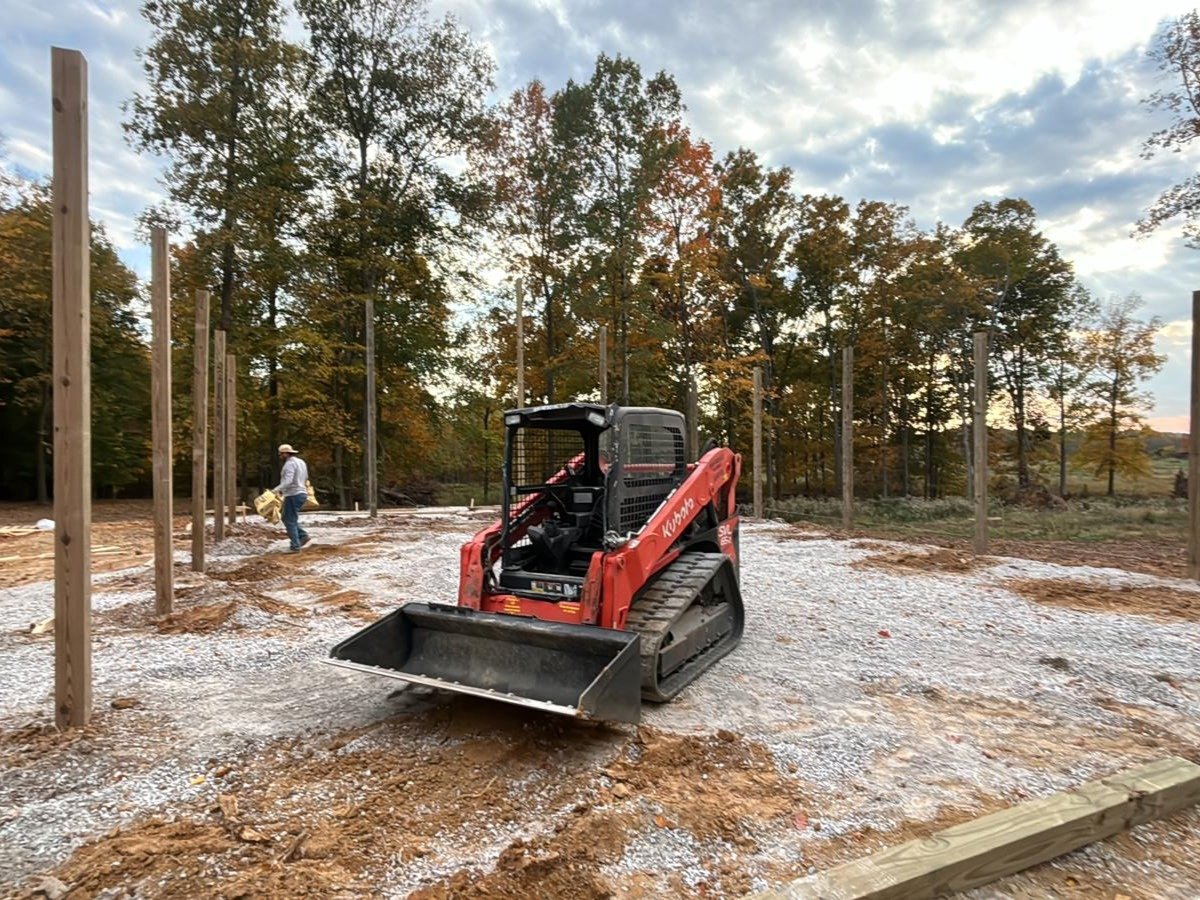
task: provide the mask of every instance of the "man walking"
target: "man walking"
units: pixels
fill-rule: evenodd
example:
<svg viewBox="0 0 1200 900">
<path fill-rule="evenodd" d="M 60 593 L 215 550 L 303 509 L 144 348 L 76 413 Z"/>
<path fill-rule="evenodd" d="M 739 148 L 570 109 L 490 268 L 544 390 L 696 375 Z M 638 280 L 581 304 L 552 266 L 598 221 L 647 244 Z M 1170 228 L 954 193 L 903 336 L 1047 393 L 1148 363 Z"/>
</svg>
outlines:
<svg viewBox="0 0 1200 900">
<path fill-rule="evenodd" d="M 283 461 L 280 485 L 273 490 L 282 497 L 282 520 L 289 536 L 291 552 L 299 551 L 310 542 L 311 538 L 299 524 L 299 514 L 307 498 L 308 471 L 306 463 L 301 459 L 297 451 L 289 444 L 281 444 L 278 449 L 279 456 Z"/>
</svg>

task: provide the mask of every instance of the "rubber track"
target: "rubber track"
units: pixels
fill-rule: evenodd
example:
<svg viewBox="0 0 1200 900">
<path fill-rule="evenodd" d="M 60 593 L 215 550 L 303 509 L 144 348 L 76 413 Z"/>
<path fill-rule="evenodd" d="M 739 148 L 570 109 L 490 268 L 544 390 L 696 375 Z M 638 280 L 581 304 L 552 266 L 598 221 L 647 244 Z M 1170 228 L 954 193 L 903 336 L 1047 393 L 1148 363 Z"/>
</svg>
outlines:
<svg viewBox="0 0 1200 900">
<path fill-rule="evenodd" d="M 658 678 L 658 657 L 660 648 L 672 625 L 694 601 L 720 568 L 718 564 L 726 559 L 725 554 L 693 552 L 680 556 L 633 602 L 627 615 L 626 629 L 641 634 L 642 697 L 659 703 L 669 700 L 710 666 L 734 648 L 740 640 L 742 612 L 740 597 L 726 597 L 727 601 L 734 606 L 735 629 L 691 658 L 659 685 Z"/>
</svg>

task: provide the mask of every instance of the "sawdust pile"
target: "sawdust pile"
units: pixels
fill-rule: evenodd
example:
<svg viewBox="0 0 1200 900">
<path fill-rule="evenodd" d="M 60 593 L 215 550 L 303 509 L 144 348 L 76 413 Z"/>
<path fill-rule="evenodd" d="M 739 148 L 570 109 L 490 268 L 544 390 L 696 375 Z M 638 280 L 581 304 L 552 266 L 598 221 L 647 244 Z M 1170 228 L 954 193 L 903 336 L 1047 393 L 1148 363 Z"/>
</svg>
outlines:
<svg viewBox="0 0 1200 900">
<path fill-rule="evenodd" d="M 1064 607 L 1087 612 L 1106 612 L 1139 615 L 1166 622 L 1180 621 L 1193 622 L 1200 620 L 1200 593 L 1170 587 L 1121 584 L 1113 585 L 1067 579 L 1010 579 L 1003 583 L 1005 588 L 1025 598 L 1041 604 Z"/>
<path fill-rule="evenodd" d="M 931 572 L 966 573 L 991 564 L 992 560 L 947 548 L 936 548 L 924 551 L 895 550 L 876 554 L 855 562 L 851 565 L 860 568 L 877 568 L 910 574 L 914 572 Z M 877 546 L 867 542 L 855 545 L 873 549 Z"/>
</svg>

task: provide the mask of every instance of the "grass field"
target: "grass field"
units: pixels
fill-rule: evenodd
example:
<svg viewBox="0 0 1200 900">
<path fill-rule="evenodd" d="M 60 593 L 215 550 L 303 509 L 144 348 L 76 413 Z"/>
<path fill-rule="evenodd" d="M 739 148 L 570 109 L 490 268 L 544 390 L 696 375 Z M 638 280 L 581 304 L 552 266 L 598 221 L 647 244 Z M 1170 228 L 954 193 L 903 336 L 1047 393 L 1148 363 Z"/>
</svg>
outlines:
<svg viewBox="0 0 1200 900">
<path fill-rule="evenodd" d="M 1187 523 L 1187 501 L 1168 497 L 1119 496 L 1115 498 L 1096 497 L 1071 499 L 1058 509 L 1029 509 L 992 502 L 989 512 L 989 531 L 995 539 L 1077 541 L 1081 542 L 1161 540 L 1172 544 L 1184 541 Z M 854 523 L 857 529 L 919 536 L 928 535 L 967 539 L 974 533 L 973 506 L 965 498 L 947 498 L 931 501 L 910 499 L 856 501 Z M 793 521 L 810 521 L 829 526 L 841 522 L 841 501 L 796 498 L 770 506 L 767 514 Z"/>
</svg>

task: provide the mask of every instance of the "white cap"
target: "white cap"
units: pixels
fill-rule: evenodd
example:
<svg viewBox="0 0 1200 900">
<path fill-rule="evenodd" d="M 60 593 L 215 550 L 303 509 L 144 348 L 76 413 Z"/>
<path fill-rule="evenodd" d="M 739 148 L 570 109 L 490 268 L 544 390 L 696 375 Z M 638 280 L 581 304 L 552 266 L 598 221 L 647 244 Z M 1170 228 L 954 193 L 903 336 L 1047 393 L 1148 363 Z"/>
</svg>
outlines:
<svg viewBox="0 0 1200 900">
<path fill-rule="evenodd" d="M 297 454 L 297 451 L 289 444 L 285 443 L 278 446 L 278 454 Z"/>
</svg>

